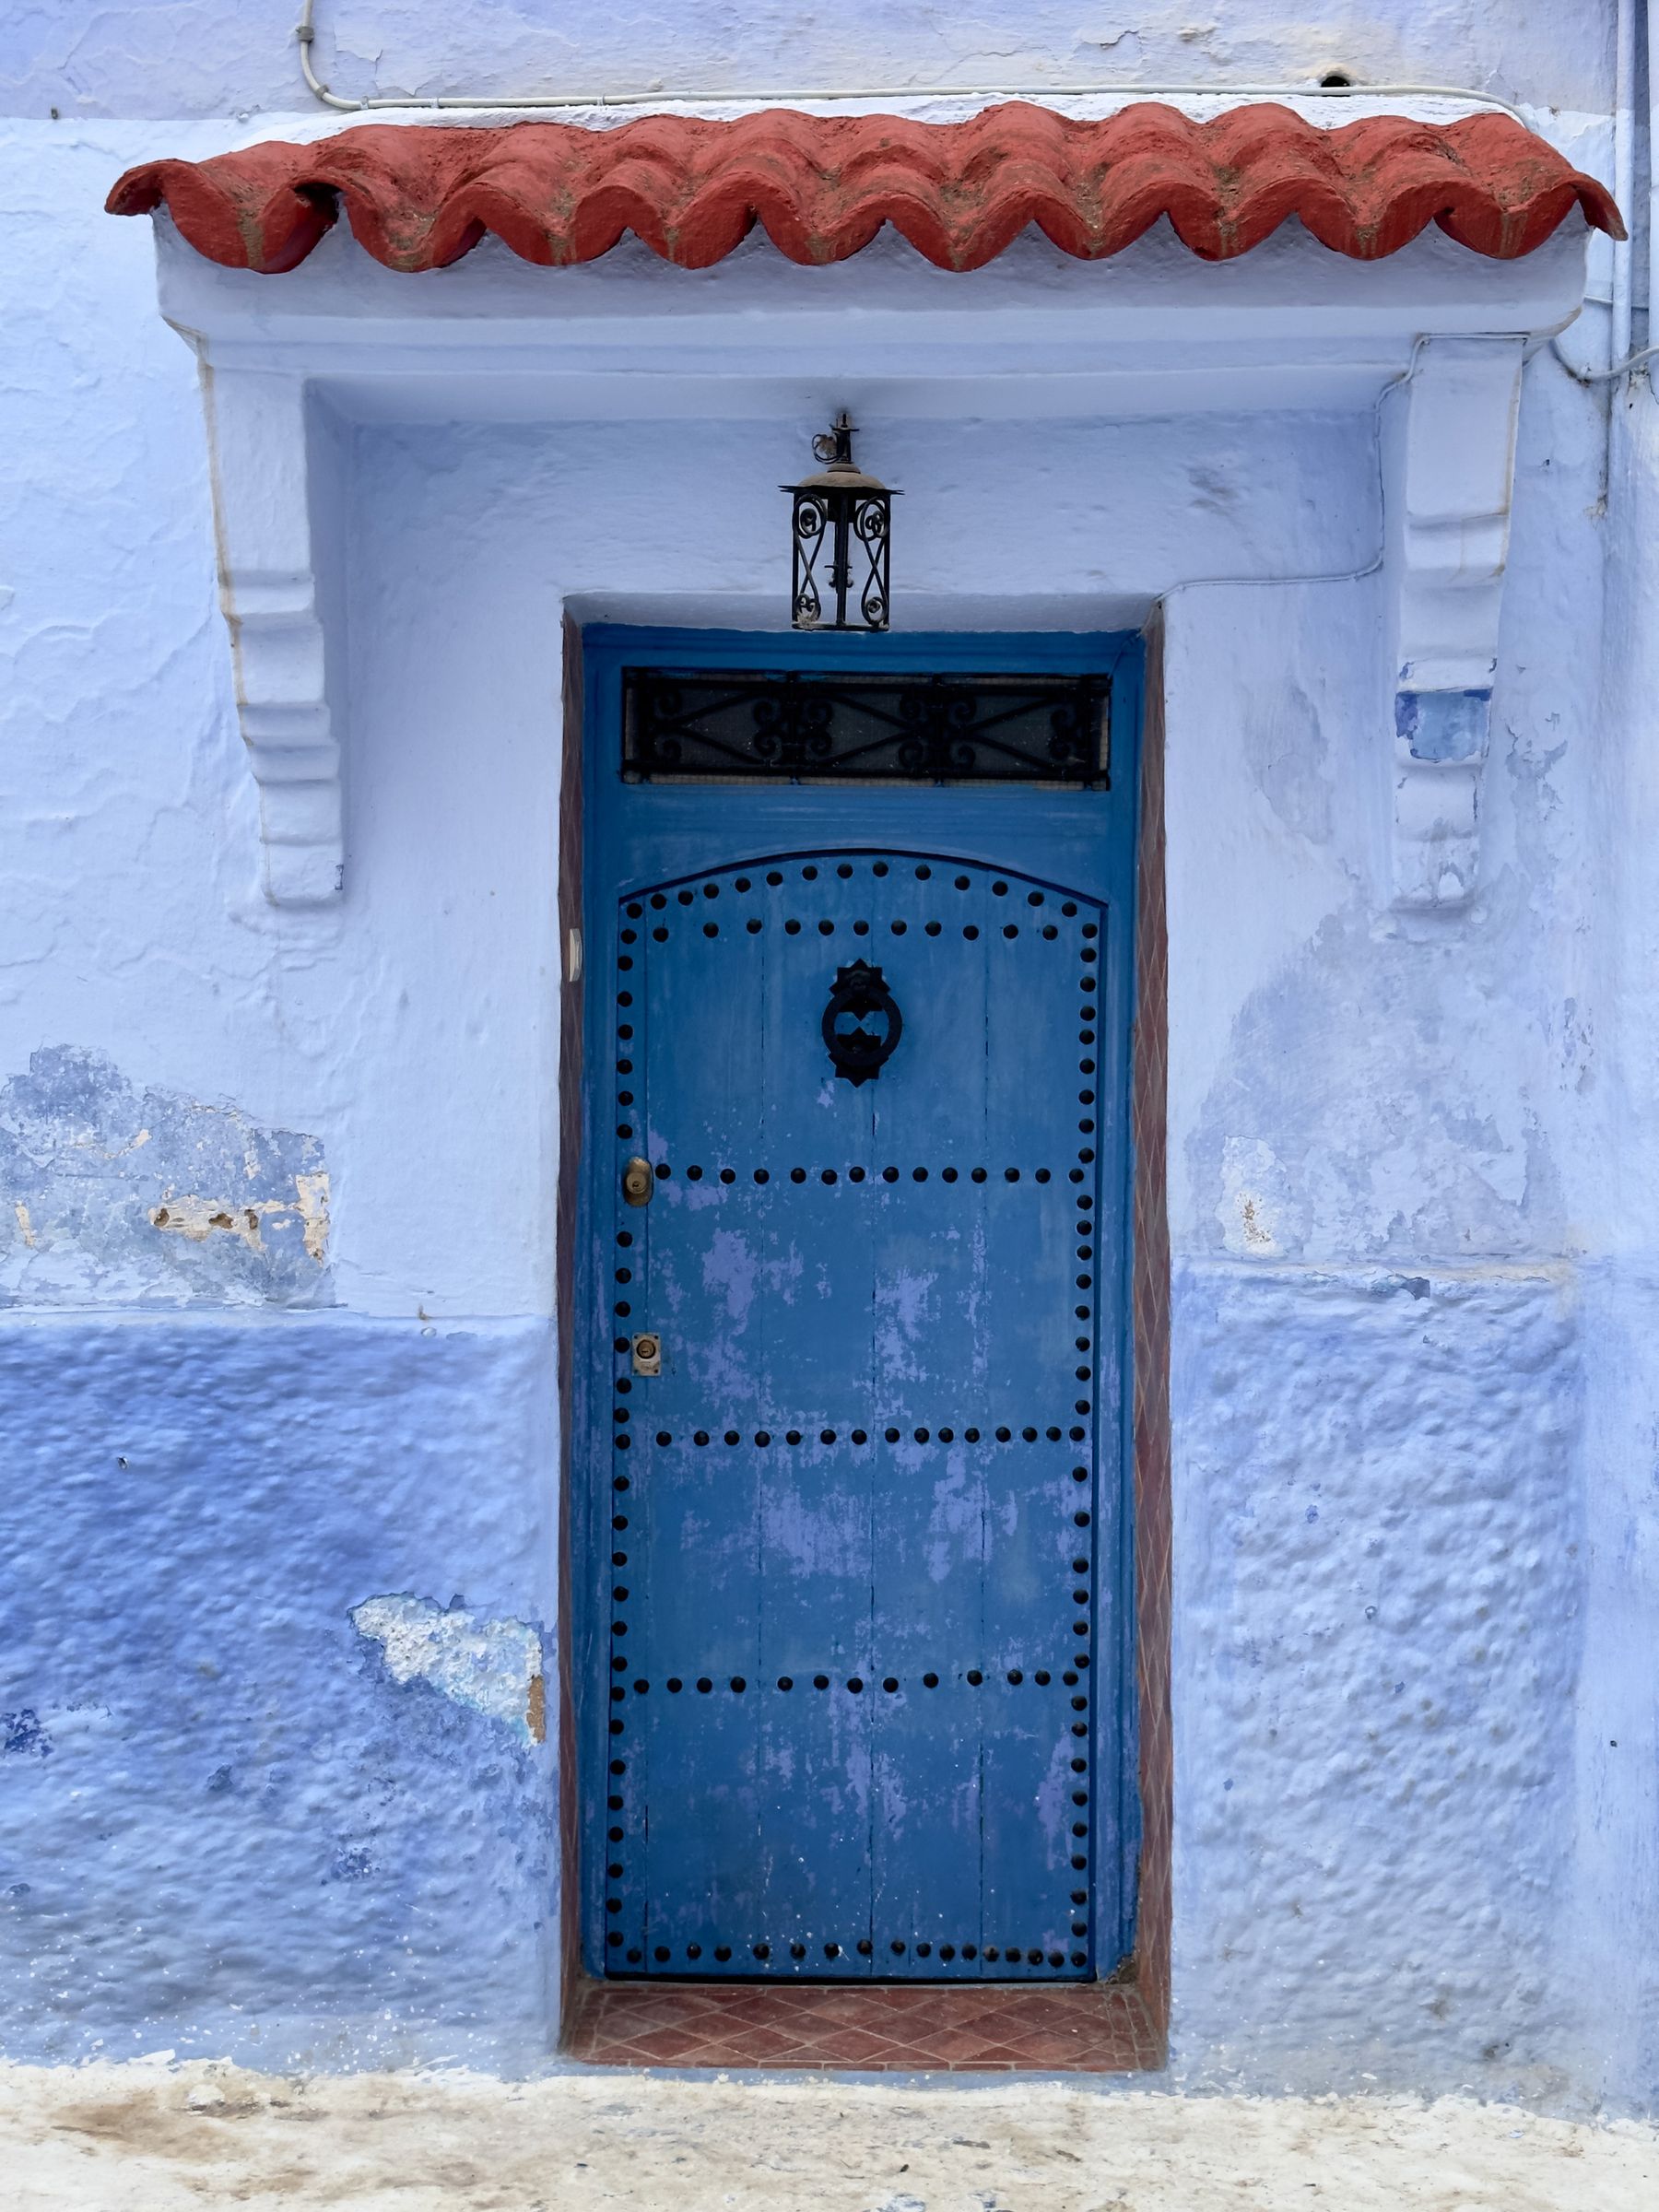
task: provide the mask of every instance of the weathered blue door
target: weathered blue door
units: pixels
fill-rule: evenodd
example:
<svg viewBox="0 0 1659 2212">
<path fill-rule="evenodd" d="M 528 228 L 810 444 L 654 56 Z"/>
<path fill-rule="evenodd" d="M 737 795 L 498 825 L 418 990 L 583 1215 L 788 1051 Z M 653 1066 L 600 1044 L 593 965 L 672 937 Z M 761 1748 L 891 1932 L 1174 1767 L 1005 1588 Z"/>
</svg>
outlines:
<svg viewBox="0 0 1659 2212">
<path fill-rule="evenodd" d="M 1123 1184 L 1118 1102 L 1101 1096 L 1121 1071 L 1120 920 L 1109 900 L 1031 870 L 903 842 L 833 836 L 780 850 L 765 834 L 776 794 L 724 784 L 676 799 L 710 806 L 711 850 L 754 828 L 751 853 L 622 885 L 602 924 L 604 1054 L 591 1135 L 603 1362 L 605 1616 L 588 1646 L 605 1679 L 602 1971 L 703 1976 L 1083 1978 L 1099 1971 L 1099 1881 L 1113 1889 L 1104 1966 L 1117 1959 L 1120 1609 L 1116 1606 L 1117 1500 L 1101 1514 L 1102 1465 L 1116 1485 Z M 793 789 L 794 821 L 846 814 L 848 795 Z M 1094 793 L 1042 793 L 1048 807 L 1086 805 Z M 855 794 L 876 818 L 899 794 Z"/>
</svg>

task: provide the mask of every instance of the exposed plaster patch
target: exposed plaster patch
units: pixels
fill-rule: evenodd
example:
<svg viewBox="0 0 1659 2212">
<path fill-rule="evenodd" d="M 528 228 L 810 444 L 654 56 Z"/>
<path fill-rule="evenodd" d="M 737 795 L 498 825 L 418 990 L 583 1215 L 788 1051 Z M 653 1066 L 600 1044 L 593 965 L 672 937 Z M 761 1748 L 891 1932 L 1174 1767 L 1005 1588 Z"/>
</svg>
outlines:
<svg viewBox="0 0 1659 2212">
<path fill-rule="evenodd" d="M 1227 1139 L 1222 1160 L 1222 1196 L 1217 1207 L 1225 1250 L 1240 1256 L 1265 1258 L 1278 1257 L 1300 1249 L 1303 1238 L 1300 1209 L 1295 1206 L 1283 1165 L 1270 1147 L 1259 1140 Z"/>
<path fill-rule="evenodd" d="M 329 1224 L 329 1177 L 324 1173 L 295 1174 L 296 1200 L 266 1199 L 249 1205 L 193 1194 L 170 1194 L 167 1202 L 149 1210 L 152 1225 L 164 1232 L 180 1234 L 194 1242 L 204 1242 L 217 1232 L 237 1235 L 252 1252 L 266 1249 L 262 1238 L 262 1222 L 268 1217 L 300 1224 L 302 1245 L 308 1255 L 320 1265 L 324 1262 Z"/>
<path fill-rule="evenodd" d="M 297 1195 L 296 1209 L 302 1224 L 302 1242 L 307 1254 L 320 1265 L 324 1265 L 330 1227 L 330 1182 L 326 1171 L 309 1173 L 296 1172 L 294 1179 Z"/>
<path fill-rule="evenodd" d="M 351 1609 L 349 1618 L 359 1636 L 380 1644 L 384 1668 L 399 1685 L 422 1679 L 446 1697 L 509 1727 L 525 1742 L 545 1741 L 545 1687 L 540 1640 L 535 1629 L 515 1619 L 486 1619 L 458 1606 L 446 1609 L 407 1593 L 368 1599 Z"/>
<path fill-rule="evenodd" d="M 28 1072 L 0 1084 L 0 1306 L 148 1303 L 315 1305 L 331 1302 L 327 1270 L 330 1185 L 319 1142 L 312 1135 L 264 1127 L 233 1107 L 209 1105 L 168 1090 L 138 1092 L 108 1057 L 85 1048 L 54 1045 L 33 1053 Z"/>
</svg>

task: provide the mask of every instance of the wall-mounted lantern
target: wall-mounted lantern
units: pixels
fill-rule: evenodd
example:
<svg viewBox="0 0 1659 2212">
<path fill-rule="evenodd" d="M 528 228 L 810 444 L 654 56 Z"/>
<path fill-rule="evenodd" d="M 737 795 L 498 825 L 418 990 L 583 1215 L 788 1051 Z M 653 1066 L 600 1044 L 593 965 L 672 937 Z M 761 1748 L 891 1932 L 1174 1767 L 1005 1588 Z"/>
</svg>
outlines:
<svg viewBox="0 0 1659 2212">
<path fill-rule="evenodd" d="M 889 626 L 889 537 L 891 493 L 879 480 L 858 468 L 852 458 L 853 424 L 843 409 L 829 432 L 814 437 L 813 451 L 824 469 L 795 485 L 783 487 L 793 500 L 792 621 L 794 628 L 884 630 Z"/>
</svg>

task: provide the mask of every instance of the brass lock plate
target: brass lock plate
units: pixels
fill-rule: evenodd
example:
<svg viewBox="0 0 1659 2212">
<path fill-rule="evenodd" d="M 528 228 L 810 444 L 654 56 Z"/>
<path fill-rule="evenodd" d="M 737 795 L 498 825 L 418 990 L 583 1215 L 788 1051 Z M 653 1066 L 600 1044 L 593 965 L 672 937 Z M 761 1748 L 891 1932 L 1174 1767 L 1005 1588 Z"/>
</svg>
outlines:
<svg viewBox="0 0 1659 2212">
<path fill-rule="evenodd" d="M 655 1333 L 641 1333 L 634 1335 L 632 1342 L 632 1371 L 635 1376 L 652 1377 L 660 1376 L 662 1370 L 662 1350 L 660 1338 Z"/>
<path fill-rule="evenodd" d="M 651 1202 L 654 1188 L 654 1180 L 649 1161 L 636 1155 L 628 1160 L 623 1170 L 622 1182 L 623 1195 L 627 1204 L 635 1207 L 643 1207 Z"/>
</svg>

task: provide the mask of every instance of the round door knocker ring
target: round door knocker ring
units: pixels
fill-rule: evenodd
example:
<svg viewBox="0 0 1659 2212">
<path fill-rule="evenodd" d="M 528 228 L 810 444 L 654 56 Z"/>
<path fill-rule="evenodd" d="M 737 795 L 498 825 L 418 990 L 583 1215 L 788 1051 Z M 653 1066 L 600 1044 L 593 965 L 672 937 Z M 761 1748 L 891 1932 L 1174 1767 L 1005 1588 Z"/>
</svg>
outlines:
<svg viewBox="0 0 1659 2212">
<path fill-rule="evenodd" d="M 821 1021 L 821 1035 L 837 1075 L 856 1087 L 876 1077 L 897 1048 L 902 1033 L 902 1018 L 879 968 L 859 959 L 838 970 Z M 877 1033 L 864 1027 L 865 1017 L 878 1017 L 884 1027 Z"/>
</svg>

